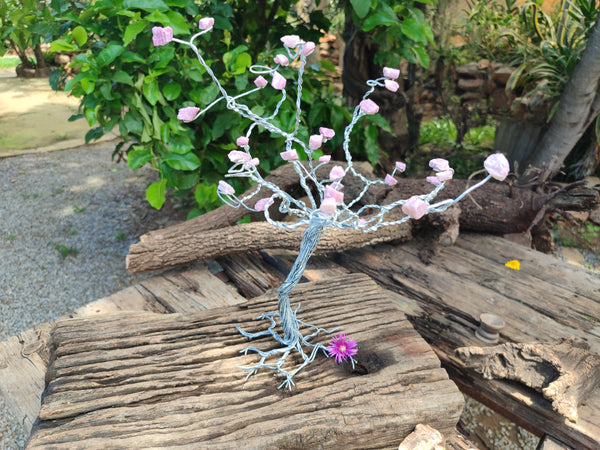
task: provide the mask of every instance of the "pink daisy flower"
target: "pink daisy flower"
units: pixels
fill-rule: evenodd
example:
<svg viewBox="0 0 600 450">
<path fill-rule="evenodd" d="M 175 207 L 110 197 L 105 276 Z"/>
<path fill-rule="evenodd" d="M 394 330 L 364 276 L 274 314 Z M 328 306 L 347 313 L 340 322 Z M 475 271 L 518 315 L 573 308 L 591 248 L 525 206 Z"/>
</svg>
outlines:
<svg viewBox="0 0 600 450">
<path fill-rule="evenodd" d="M 331 341 L 327 348 L 327 352 L 329 357 L 334 357 L 337 363 L 345 362 L 349 359 L 352 360 L 352 356 L 356 355 L 358 351 L 357 344 L 355 340 L 349 337 L 344 333 L 340 333 L 339 336 L 334 336 Z"/>
</svg>

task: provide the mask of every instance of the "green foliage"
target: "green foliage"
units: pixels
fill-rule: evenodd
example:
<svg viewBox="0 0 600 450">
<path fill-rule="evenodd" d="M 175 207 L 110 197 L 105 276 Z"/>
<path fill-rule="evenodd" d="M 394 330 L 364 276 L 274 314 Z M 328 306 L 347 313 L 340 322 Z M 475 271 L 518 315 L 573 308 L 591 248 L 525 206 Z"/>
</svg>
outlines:
<svg viewBox="0 0 600 450">
<path fill-rule="evenodd" d="M 218 205 L 216 194 L 208 193 L 228 167 L 227 152 L 235 147 L 234 143 L 246 124 L 222 104 L 214 106 L 199 120 L 190 124 L 181 123 L 176 117 L 178 108 L 195 105 L 202 108 L 214 101 L 219 94 L 190 50 L 182 48 L 175 51 L 175 46 L 153 47 L 151 40 L 153 26 L 171 26 L 175 36 L 184 39 L 196 32 L 199 18 L 208 16 L 215 17 L 215 28 L 200 41 L 205 57 L 227 90 L 233 95 L 249 90 L 254 77 L 247 70 L 250 64 L 272 62 L 273 52 L 264 49 L 282 47 L 279 39 L 282 35 L 295 33 L 307 40 L 318 40 L 320 29 L 328 29 L 328 21 L 319 10 L 310 14 L 310 23 L 304 23 L 290 11 L 294 10 L 292 0 L 259 2 L 243 0 L 228 2 L 209 0 L 198 4 L 192 0 L 100 0 L 74 10 L 66 0 L 53 0 L 53 5 L 62 12 L 61 25 L 65 28 L 62 37 L 52 42 L 51 50 L 78 52 L 70 67 L 78 74 L 69 80 L 59 73 L 52 74 L 51 82 L 55 88 L 65 81 L 65 90 L 81 99 L 79 113 L 71 119 L 84 118 L 92 128 L 86 135 L 86 141 L 98 138 L 117 127 L 124 141 L 114 151 L 125 156 L 131 170 L 149 165 L 159 172 L 161 179 L 148 187 L 147 198 L 152 206 L 159 208 L 163 205 L 167 189 L 194 193 L 200 208 L 193 215 Z M 323 83 L 315 82 L 309 98 L 302 98 L 310 117 L 304 125 L 314 127 L 327 118 L 346 117 L 339 112 L 339 102 L 314 111 L 311 105 L 319 103 L 319 95 L 312 92 L 323 88 Z M 267 170 L 281 163 L 279 142 L 264 135 L 265 141 L 255 153 Z M 248 101 L 263 105 L 265 112 L 275 103 L 274 92 L 269 86 L 262 95 L 255 95 Z M 281 120 L 291 117 L 293 105 L 290 100 L 282 109 Z M 236 180 L 237 188 L 244 182 Z"/>
<path fill-rule="evenodd" d="M 53 242 L 49 242 L 47 246 L 54 246 L 55 250 L 59 252 L 62 258 L 64 259 L 69 256 L 76 256 L 79 252 L 79 251 L 76 247 L 68 246 L 67 246 L 63 244 L 58 244 Z"/>
<path fill-rule="evenodd" d="M 401 60 L 405 59 L 409 62 L 428 67 L 430 60 L 427 48 L 429 44 L 434 45 L 433 38 L 433 33 L 423 10 L 425 5 L 433 3 L 433 0 L 404 0 L 400 2 L 389 0 L 350 0 L 352 17 L 355 24 L 363 31 L 368 32 L 375 43 L 379 45 L 379 50 L 375 57 L 375 63 L 392 67 L 398 66 Z"/>
</svg>

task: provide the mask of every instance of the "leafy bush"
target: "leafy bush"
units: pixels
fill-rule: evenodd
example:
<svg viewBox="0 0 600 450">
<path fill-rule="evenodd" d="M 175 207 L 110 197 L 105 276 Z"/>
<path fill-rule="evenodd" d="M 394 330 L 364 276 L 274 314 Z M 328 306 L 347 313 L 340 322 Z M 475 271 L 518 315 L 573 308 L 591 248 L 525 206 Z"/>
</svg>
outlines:
<svg viewBox="0 0 600 450">
<path fill-rule="evenodd" d="M 71 68 L 77 75 L 66 79 L 66 74 L 54 73 L 51 82 L 55 88 L 65 81 L 65 90 L 82 99 L 79 114 L 72 119 L 84 117 L 93 128 L 86 135 L 87 142 L 117 128 L 123 140 L 115 150 L 114 156 L 125 158 L 130 168 L 136 169 L 148 164 L 159 172 L 161 180 L 148 187 L 147 198 L 154 207 L 161 208 L 167 187 L 185 193 L 193 190 L 199 207 L 193 214 L 198 214 L 219 204 L 214 185 L 227 169 L 226 152 L 234 148 L 239 131 L 246 125 L 238 122 L 224 104 L 218 104 L 193 124 L 183 124 L 176 117 L 178 108 L 195 105 L 203 107 L 212 103 L 220 95 L 190 51 L 175 53 L 172 47 L 153 47 L 150 30 L 154 26 L 171 26 L 177 37 L 185 38 L 196 31 L 199 18 L 209 16 L 215 17 L 215 32 L 203 37 L 210 65 L 232 95 L 248 90 L 255 76 L 246 71 L 251 64 L 271 62 L 282 35 L 295 33 L 307 40 L 318 40 L 321 29 L 327 29 L 330 23 L 319 10 L 309 14 L 310 23 L 305 23 L 288 11 L 293 10 L 291 0 L 258 2 L 246 0 L 231 2 L 211 0 L 197 4 L 191 0 L 101 0 L 73 9 L 69 1 L 54 0 L 62 15 L 62 25 L 69 25 L 63 37 L 52 42 L 52 50 L 75 53 Z M 322 69 L 336 70 L 325 62 L 312 68 L 318 77 L 307 76 L 307 86 L 302 99 L 307 112 L 306 127 L 311 130 L 321 125 L 341 128 L 350 115 L 328 82 Z M 267 138 L 257 154 L 268 170 L 281 163 L 277 140 Z M 275 100 L 267 94 L 274 91 L 269 87 L 248 101 L 269 109 Z M 289 126 L 294 106 L 290 100 L 282 107 L 279 119 L 284 126 Z"/>
</svg>

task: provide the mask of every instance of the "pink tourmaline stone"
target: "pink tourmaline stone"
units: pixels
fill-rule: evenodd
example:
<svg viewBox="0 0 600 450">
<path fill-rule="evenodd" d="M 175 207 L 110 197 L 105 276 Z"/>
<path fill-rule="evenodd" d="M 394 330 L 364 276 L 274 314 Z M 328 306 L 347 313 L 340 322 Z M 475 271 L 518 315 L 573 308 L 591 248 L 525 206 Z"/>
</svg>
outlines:
<svg viewBox="0 0 600 450">
<path fill-rule="evenodd" d="M 376 103 L 369 99 L 365 99 L 360 102 L 360 109 L 366 114 L 375 114 L 379 111 L 379 107 Z"/>
<path fill-rule="evenodd" d="M 384 178 L 385 183 L 391 186 L 393 186 L 397 184 L 397 180 L 392 176 L 390 174 L 386 174 L 385 179 Z"/>
<path fill-rule="evenodd" d="M 417 196 L 413 196 L 405 202 L 402 208 L 402 212 L 407 215 L 415 219 L 419 219 L 425 215 L 428 211 L 428 204 L 423 200 Z"/>
<path fill-rule="evenodd" d="M 229 195 L 233 195 L 235 192 L 234 188 L 226 182 L 221 180 L 218 184 L 218 191 L 224 194 Z"/>
<path fill-rule="evenodd" d="M 504 155 L 500 153 L 489 155 L 484 162 L 484 167 L 493 178 L 500 181 L 504 180 L 507 176 L 510 170 L 510 166 L 508 160 Z"/>
<path fill-rule="evenodd" d="M 384 77 L 394 80 L 400 77 L 400 71 L 397 69 L 386 67 L 384 67 L 383 72 Z"/>
<path fill-rule="evenodd" d="M 214 18 L 210 17 L 206 17 L 199 20 L 199 28 L 203 30 L 207 30 L 211 28 L 214 24 Z"/>
<path fill-rule="evenodd" d="M 272 87 L 278 90 L 281 90 L 285 88 L 287 80 L 280 74 L 276 71 L 274 72 L 273 73 L 273 77 L 271 83 Z"/>
<path fill-rule="evenodd" d="M 180 120 L 187 122 L 193 121 L 200 110 L 198 107 L 186 107 L 179 109 L 177 117 Z"/>
<path fill-rule="evenodd" d="M 337 180 L 342 178 L 345 176 L 345 172 L 343 168 L 340 166 L 334 166 L 331 170 L 329 175 L 329 179 L 333 180 Z"/>
<path fill-rule="evenodd" d="M 319 130 L 320 135 L 325 139 L 332 139 L 335 135 L 335 131 L 332 129 L 324 127 L 320 127 Z"/>
<path fill-rule="evenodd" d="M 171 27 L 152 27 L 152 40 L 154 46 L 161 46 L 166 44 L 172 41 L 173 37 L 173 31 Z"/>
<path fill-rule="evenodd" d="M 248 137 L 242 136 L 241 136 L 237 138 L 236 143 L 239 146 L 245 146 L 249 144 L 249 140 Z"/>
<path fill-rule="evenodd" d="M 281 156 L 283 160 L 288 161 L 298 160 L 298 155 L 296 150 L 292 149 L 291 150 L 285 151 L 280 153 L 280 157 Z"/>
</svg>

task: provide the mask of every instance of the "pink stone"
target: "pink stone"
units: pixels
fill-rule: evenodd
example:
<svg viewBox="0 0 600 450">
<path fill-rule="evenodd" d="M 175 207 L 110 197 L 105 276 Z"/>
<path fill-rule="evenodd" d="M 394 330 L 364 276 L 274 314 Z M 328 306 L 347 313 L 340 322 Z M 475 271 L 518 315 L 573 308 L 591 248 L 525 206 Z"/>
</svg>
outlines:
<svg viewBox="0 0 600 450">
<path fill-rule="evenodd" d="M 389 91 L 393 92 L 397 92 L 399 88 L 399 84 L 395 81 L 387 79 L 384 82 L 385 86 Z"/>
<path fill-rule="evenodd" d="M 273 200 L 269 197 L 265 198 L 263 198 L 257 201 L 255 205 L 255 209 L 258 211 L 263 211 L 268 208 L 272 203 L 273 205 Z"/>
<path fill-rule="evenodd" d="M 336 200 L 333 198 L 327 198 L 322 201 L 320 208 L 319 208 L 321 213 L 326 216 L 331 216 L 335 213 L 337 209 Z"/>
<path fill-rule="evenodd" d="M 314 42 L 310 41 L 309 41 L 305 43 L 302 49 L 302 54 L 306 56 L 312 53 L 314 50 L 316 46 Z"/>
<path fill-rule="evenodd" d="M 296 150 L 292 149 L 291 150 L 285 151 L 280 153 L 280 157 L 281 156 L 283 160 L 288 161 L 298 160 L 298 155 Z"/>
<path fill-rule="evenodd" d="M 193 121 L 200 110 L 198 107 L 186 107 L 179 109 L 177 117 L 180 120 L 187 122 Z"/>
<path fill-rule="evenodd" d="M 331 198 L 335 199 L 336 203 L 338 204 L 343 203 L 344 193 L 340 192 L 340 191 L 335 189 L 328 185 L 328 186 L 325 187 L 324 195 L 324 199 Z"/>
<path fill-rule="evenodd" d="M 391 186 L 393 186 L 397 184 L 397 180 L 392 176 L 390 174 L 386 174 L 385 179 L 384 178 L 385 183 Z"/>
<path fill-rule="evenodd" d="M 203 30 L 207 30 L 211 28 L 214 24 L 214 18 L 210 17 L 206 17 L 199 20 L 199 28 Z"/>
<path fill-rule="evenodd" d="M 441 184 L 441 182 L 437 176 L 428 176 L 427 178 L 426 176 L 426 181 L 432 184 L 437 185 Z"/>
<path fill-rule="evenodd" d="M 221 180 L 218 184 L 218 191 L 224 194 L 229 195 L 233 195 L 235 192 L 234 188 L 226 182 Z"/>
<path fill-rule="evenodd" d="M 343 168 L 340 166 L 334 166 L 331 170 L 329 175 L 329 179 L 332 180 L 337 180 L 342 178 L 345 176 L 345 172 Z"/>
<path fill-rule="evenodd" d="M 233 150 L 228 153 L 228 157 L 233 163 L 237 163 L 250 161 L 251 157 L 248 153 L 241 151 L 237 150 Z"/>
<path fill-rule="evenodd" d="M 161 46 L 166 44 L 172 41 L 173 37 L 173 31 L 171 27 L 152 27 L 152 40 L 154 46 Z"/>
<path fill-rule="evenodd" d="M 239 146 L 246 146 L 249 144 L 249 140 L 248 137 L 242 136 L 241 136 L 237 138 L 236 143 Z"/>
<path fill-rule="evenodd" d="M 323 141 L 323 137 L 320 135 L 311 135 L 309 138 L 309 149 L 314 150 L 319 149 L 321 146 Z"/>
<path fill-rule="evenodd" d="M 488 173 L 495 179 L 500 181 L 504 180 L 507 176 L 510 170 L 510 166 L 508 161 L 506 157 L 501 153 L 496 153 L 487 157 L 484 162 L 484 166 Z"/>
<path fill-rule="evenodd" d="M 451 170 L 447 170 L 445 171 L 441 171 L 437 173 L 436 172 L 436 177 L 441 181 L 439 182 L 444 182 L 449 180 L 452 179 L 453 175 L 453 171 Z"/>
<path fill-rule="evenodd" d="M 425 215 L 428 211 L 428 204 L 423 200 L 417 196 L 413 196 L 405 202 L 402 208 L 402 212 L 407 215 L 415 219 L 419 219 Z"/>
<path fill-rule="evenodd" d="M 450 170 L 449 162 L 447 160 L 440 158 L 436 158 L 429 161 L 429 166 L 433 169 L 437 171 L 445 171 Z"/>
<path fill-rule="evenodd" d="M 286 46 L 290 48 L 295 48 L 301 41 L 300 37 L 297 35 L 287 35 L 280 38 L 281 42 Z"/>
<path fill-rule="evenodd" d="M 289 65 L 289 61 L 287 57 L 286 56 L 282 54 L 278 54 L 274 59 L 274 62 L 279 65 L 283 66 L 287 66 Z"/>
<path fill-rule="evenodd" d="M 280 90 L 284 89 L 286 85 L 286 81 L 287 81 L 283 76 L 276 71 L 273 72 L 273 77 L 271 83 L 271 84 L 275 89 Z"/>
<path fill-rule="evenodd" d="M 400 71 L 397 69 L 386 67 L 384 67 L 383 71 L 384 77 L 394 80 L 400 77 Z"/>
<path fill-rule="evenodd" d="M 403 162 L 397 161 L 395 164 L 396 169 L 401 172 L 404 172 L 406 169 L 406 164 Z"/>
<path fill-rule="evenodd" d="M 335 135 L 335 131 L 332 129 L 324 127 L 320 127 L 319 130 L 320 135 L 325 139 L 332 139 Z"/>
<path fill-rule="evenodd" d="M 268 82 L 263 76 L 259 76 L 255 79 L 254 83 L 257 87 L 262 88 L 264 88 L 268 83 Z"/>
<path fill-rule="evenodd" d="M 320 157 L 319 157 L 318 161 L 324 163 L 326 163 L 330 161 L 331 159 L 331 155 L 324 155 Z"/>
<path fill-rule="evenodd" d="M 362 111 L 366 114 L 375 114 L 379 111 L 379 107 L 376 103 L 369 99 L 365 99 L 360 102 L 360 107 Z"/>
</svg>

